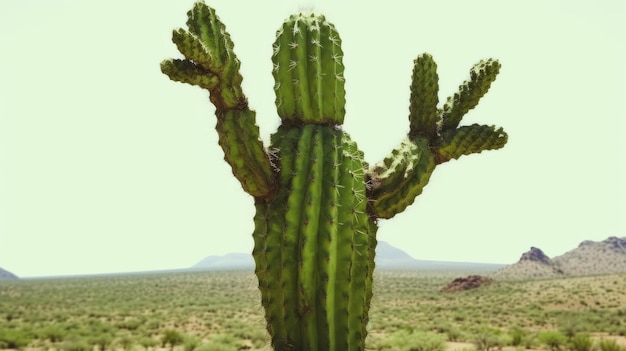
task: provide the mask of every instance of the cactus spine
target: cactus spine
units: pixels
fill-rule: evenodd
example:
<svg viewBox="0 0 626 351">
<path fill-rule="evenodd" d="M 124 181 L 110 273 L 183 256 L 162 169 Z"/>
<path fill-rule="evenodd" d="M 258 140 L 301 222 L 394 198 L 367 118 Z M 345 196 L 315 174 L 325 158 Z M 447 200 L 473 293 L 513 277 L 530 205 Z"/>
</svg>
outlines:
<svg viewBox="0 0 626 351">
<path fill-rule="evenodd" d="M 179 29 L 173 32 L 173 41 L 185 58 L 163 61 L 160 69 L 173 80 L 199 86 L 208 90 L 216 111 L 219 142 L 233 171 L 245 191 L 255 198 L 254 260 L 268 329 L 274 350 L 364 350 L 368 315 L 372 293 L 377 224 L 378 218 L 391 218 L 411 204 L 427 183 L 436 165 L 464 155 L 503 147 L 507 140 L 505 132 L 492 126 L 473 125 L 458 127 L 462 116 L 476 105 L 495 79 L 500 67 L 495 60 L 482 61 L 471 69 L 470 78 L 442 108 L 437 107 L 438 80 L 435 63 L 428 53 L 421 55 L 414 62 L 409 113 L 410 130 L 406 139 L 381 162 L 370 168 L 353 140 L 341 128 L 345 114 L 345 97 L 341 40 L 333 25 L 322 16 L 293 14 L 278 31 L 272 56 L 277 109 L 283 123 L 271 137 L 271 144 L 267 150 L 263 147 L 253 111 L 249 109 L 241 87 L 242 79 L 232 41 L 212 8 L 199 1 L 188 14 L 188 30 Z"/>
</svg>

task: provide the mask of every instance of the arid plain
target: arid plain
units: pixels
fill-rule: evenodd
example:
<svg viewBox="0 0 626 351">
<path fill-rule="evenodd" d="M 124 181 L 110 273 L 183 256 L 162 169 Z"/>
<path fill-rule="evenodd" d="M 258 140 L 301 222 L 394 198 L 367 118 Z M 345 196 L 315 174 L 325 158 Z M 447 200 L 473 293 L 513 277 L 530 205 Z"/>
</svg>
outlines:
<svg viewBox="0 0 626 351">
<path fill-rule="evenodd" d="M 48 279 L 31 279 L 0 282 L 0 349 L 20 349 L 32 351 L 149 351 L 270 350 L 254 274 L 250 271 L 190 271 Z M 375 294 L 369 326 L 367 350 L 408 350 L 437 351 L 458 349 L 475 350 L 507 349 L 512 350 L 534 349 L 588 351 L 617 351 L 626 347 L 626 274 L 519 281 L 499 280 L 478 289 L 453 293 L 443 293 L 439 290 L 457 275 L 442 273 L 425 274 L 413 271 L 378 271 L 375 276 Z"/>
</svg>

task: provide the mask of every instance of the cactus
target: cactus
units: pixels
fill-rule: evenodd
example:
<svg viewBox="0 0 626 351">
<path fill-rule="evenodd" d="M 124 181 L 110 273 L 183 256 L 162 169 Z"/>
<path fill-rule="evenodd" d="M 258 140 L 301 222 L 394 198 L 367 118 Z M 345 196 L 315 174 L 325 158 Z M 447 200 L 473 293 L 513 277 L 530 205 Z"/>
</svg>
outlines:
<svg viewBox="0 0 626 351">
<path fill-rule="evenodd" d="M 242 78 L 230 36 L 212 8 L 198 1 L 188 13 L 188 30 L 179 29 L 173 32 L 173 41 L 185 58 L 162 61 L 161 70 L 173 80 L 199 86 L 210 91 L 210 100 L 214 104 L 220 145 L 235 177 L 240 181 L 244 190 L 254 197 L 256 207 L 253 256 L 268 330 L 274 350 L 364 350 L 372 291 L 377 224 L 379 218 L 390 218 L 404 210 L 422 191 L 437 165 L 462 156 L 504 146 L 508 138 L 501 128 L 480 125 L 458 126 L 465 113 L 476 106 L 499 72 L 500 64 L 494 60 L 481 61 L 470 70 L 470 78 L 442 107 L 438 107 L 438 79 L 435 62 L 429 54 L 422 54 L 414 61 L 409 110 L 410 129 L 406 139 L 383 160 L 370 168 L 356 144 L 342 128 L 345 112 L 344 70 L 340 36 L 333 25 L 322 16 L 299 14 L 289 17 L 277 32 L 272 58 L 277 110 L 282 121 L 266 149 L 260 139 L 254 111 L 249 108 L 241 86 Z"/>
</svg>

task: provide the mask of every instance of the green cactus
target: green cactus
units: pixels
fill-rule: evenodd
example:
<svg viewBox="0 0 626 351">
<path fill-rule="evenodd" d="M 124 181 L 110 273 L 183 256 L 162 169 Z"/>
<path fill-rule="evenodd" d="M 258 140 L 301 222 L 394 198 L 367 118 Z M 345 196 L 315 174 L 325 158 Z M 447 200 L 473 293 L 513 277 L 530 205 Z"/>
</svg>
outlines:
<svg viewBox="0 0 626 351">
<path fill-rule="evenodd" d="M 458 127 L 461 117 L 476 105 L 495 79 L 500 67 L 496 60 L 481 61 L 471 69 L 470 78 L 441 108 L 437 108 L 438 80 L 435 63 L 430 55 L 424 53 L 414 61 L 409 113 L 410 130 L 406 139 L 381 162 L 370 168 L 356 144 L 341 127 L 346 112 L 341 40 L 334 26 L 321 16 L 299 14 L 290 16 L 278 31 L 272 58 L 277 110 L 283 123 L 272 136 L 270 146 L 264 149 L 255 120 L 255 112 L 249 109 L 241 85 L 242 79 L 231 39 L 212 8 L 199 1 L 188 14 L 187 30 L 180 29 L 173 32 L 173 41 L 185 58 L 163 61 L 160 69 L 173 80 L 199 86 L 210 91 L 211 102 L 215 105 L 219 138 L 226 160 L 245 191 L 254 197 L 256 210 L 253 253 L 267 326 L 274 350 L 364 350 L 372 291 L 377 224 L 378 218 L 390 218 L 404 210 L 422 191 L 437 165 L 460 156 L 503 147 L 507 140 L 506 133 L 492 126 L 474 125 Z"/>
</svg>

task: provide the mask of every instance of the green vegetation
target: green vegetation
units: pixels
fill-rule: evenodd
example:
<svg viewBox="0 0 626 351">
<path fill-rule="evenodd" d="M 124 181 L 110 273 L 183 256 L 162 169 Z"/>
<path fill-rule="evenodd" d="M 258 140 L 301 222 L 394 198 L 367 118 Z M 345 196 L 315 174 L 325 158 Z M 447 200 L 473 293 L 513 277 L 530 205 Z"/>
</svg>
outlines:
<svg viewBox="0 0 626 351">
<path fill-rule="evenodd" d="M 587 334 L 577 334 L 575 335 L 574 335 L 570 338 L 569 347 L 571 351 L 589 351 L 591 350 L 593 345 L 593 341 L 589 335 Z"/>
<path fill-rule="evenodd" d="M 415 351 L 444 351 L 446 347 L 445 342 L 445 336 L 431 332 L 412 331 L 405 329 L 401 329 L 383 337 L 374 337 L 368 345 L 368 349 L 375 350 L 402 351 L 406 350 Z"/>
<path fill-rule="evenodd" d="M 170 346 L 170 350 L 173 350 L 175 346 L 176 346 L 183 343 L 184 338 L 182 334 L 176 330 L 169 329 L 164 331 L 163 330 L 162 342 L 162 346 L 164 347 L 168 345 Z"/>
<path fill-rule="evenodd" d="M 561 349 L 567 340 L 565 336 L 561 332 L 557 331 L 546 331 L 539 334 L 539 338 L 540 342 L 541 342 L 549 347 L 551 351 L 557 351 Z"/>
<path fill-rule="evenodd" d="M 622 346 L 618 345 L 616 341 L 611 339 L 601 339 L 599 342 L 599 349 L 602 351 L 622 351 L 626 350 L 626 348 Z"/>
<path fill-rule="evenodd" d="M 505 345 L 509 344 L 513 344 L 512 341 L 508 341 L 507 336 L 503 334 L 502 330 L 491 327 L 486 326 L 482 326 L 474 332 L 473 340 L 472 340 L 476 350 L 481 351 L 489 351 L 495 349 L 501 349 Z"/>
<path fill-rule="evenodd" d="M 269 337 L 263 329 L 264 321 L 254 274 L 250 272 L 189 272 L 177 273 L 12 281 L 0 283 L 0 349 L 25 349 L 43 351 L 159 351 L 267 350 L 270 343 Z M 476 290 L 457 293 L 439 293 L 440 289 L 451 280 L 450 276 L 425 275 L 415 272 L 378 272 L 374 278 L 375 302 L 372 308 L 366 350 L 405 350 L 438 351 L 448 342 L 468 343 L 466 347 L 478 350 L 495 350 L 508 347 L 581 351 L 626 351 L 614 341 L 616 337 L 626 339 L 626 275 L 618 275 L 521 282 L 496 281 L 493 285 Z"/>
</svg>

